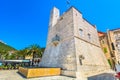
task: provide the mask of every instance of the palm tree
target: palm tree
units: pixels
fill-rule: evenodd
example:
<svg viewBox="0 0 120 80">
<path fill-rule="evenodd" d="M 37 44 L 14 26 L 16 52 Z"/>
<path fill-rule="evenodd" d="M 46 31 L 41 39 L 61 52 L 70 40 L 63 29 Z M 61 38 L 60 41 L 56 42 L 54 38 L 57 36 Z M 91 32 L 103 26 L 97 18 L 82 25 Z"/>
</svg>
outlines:
<svg viewBox="0 0 120 80">
<path fill-rule="evenodd" d="M 25 55 L 26 57 L 28 53 L 28 51 L 26 47 L 25 49 L 21 50 L 18 51 L 16 55 L 16 57 L 20 58 L 21 59 L 25 59 Z"/>
<path fill-rule="evenodd" d="M 33 65 L 35 57 L 36 58 L 41 58 L 42 56 L 42 50 L 39 45 L 35 44 L 33 45 L 32 45 L 27 48 L 28 50 L 27 56 L 28 55 L 32 55 L 33 56 L 32 63 L 32 67 Z M 39 59 L 38 61 L 40 61 Z M 36 61 L 35 62 L 36 64 Z"/>
<path fill-rule="evenodd" d="M 42 53 L 43 53 L 45 48 L 41 48 L 39 45 L 35 44 L 31 45 L 30 46 L 18 51 L 16 51 L 15 55 L 17 60 L 18 59 L 26 59 L 26 57 L 32 57 L 31 59 L 33 62 L 34 58 L 41 58 L 42 57 Z M 10 56 L 13 57 L 15 56 Z"/>
<path fill-rule="evenodd" d="M 33 45 L 32 45 L 28 48 L 29 50 L 28 51 L 28 55 L 31 55 L 32 53 L 33 57 L 33 58 L 38 57 L 40 57 L 41 59 L 42 55 L 42 50 L 39 45 L 35 44 Z"/>
</svg>

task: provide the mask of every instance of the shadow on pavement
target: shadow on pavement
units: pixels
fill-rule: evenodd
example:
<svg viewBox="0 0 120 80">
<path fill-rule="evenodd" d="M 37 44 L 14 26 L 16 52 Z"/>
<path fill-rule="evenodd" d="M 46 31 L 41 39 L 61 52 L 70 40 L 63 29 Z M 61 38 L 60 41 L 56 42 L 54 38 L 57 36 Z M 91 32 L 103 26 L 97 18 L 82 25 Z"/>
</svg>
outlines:
<svg viewBox="0 0 120 80">
<path fill-rule="evenodd" d="M 101 74 L 89 77 L 88 80 L 118 80 L 116 79 L 114 74 L 106 73 L 102 73 L 104 74 Z"/>
<path fill-rule="evenodd" d="M 20 73 L 18 72 L 15 73 L 19 74 L 22 78 L 27 79 L 27 78 Z"/>
</svg>

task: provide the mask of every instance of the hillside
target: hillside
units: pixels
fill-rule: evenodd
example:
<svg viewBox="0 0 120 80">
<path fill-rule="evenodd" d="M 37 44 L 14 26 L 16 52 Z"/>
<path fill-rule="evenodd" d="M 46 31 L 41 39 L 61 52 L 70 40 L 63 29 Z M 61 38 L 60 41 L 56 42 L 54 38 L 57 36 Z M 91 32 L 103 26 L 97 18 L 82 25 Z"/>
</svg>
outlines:
<svg viewBox="0 0 120 80">
<path fill-rule="evenodd" d="M 16 50 L 16 49 L 8 45 L 1 42 L 0 43 L 0 50 L 6 50 L 7 51 Z"/>
</svg>

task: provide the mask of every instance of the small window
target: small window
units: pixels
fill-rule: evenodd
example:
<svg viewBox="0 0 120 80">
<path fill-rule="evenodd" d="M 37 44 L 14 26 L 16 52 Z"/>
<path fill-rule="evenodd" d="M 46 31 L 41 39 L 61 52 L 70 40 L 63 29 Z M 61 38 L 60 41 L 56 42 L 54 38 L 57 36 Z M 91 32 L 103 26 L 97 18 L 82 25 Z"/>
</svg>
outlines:
<svg viewBox="0 0 120 80">
<path fill-rule="evenodd" d="M 80 36 L 83 36 L 83 30 L 81 29 L 79 29 Z"/>
<path fill-rule="evenodd" d="M 104 42 L 106 41 L 102 40 L 102 44 L 106 43 Z"/>
<path fill-rule="evenodd" d="M 88 33 L 88 39 L 91 39 L 91 34 Z"/>
<path fill-rule="evenodd" d="M 112 43 L 111 42 L 112 50 L 115 50 L 114 44 Z"/>
</svg>

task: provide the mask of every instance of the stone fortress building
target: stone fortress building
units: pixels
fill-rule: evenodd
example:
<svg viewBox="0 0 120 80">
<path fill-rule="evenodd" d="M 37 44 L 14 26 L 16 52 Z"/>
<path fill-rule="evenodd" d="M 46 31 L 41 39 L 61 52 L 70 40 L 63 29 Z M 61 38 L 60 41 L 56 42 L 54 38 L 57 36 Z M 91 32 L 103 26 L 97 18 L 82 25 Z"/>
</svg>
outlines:
<svg viewBox="0 0 120 80">
<path fill-rule="evenodd" d="M 61 16 L 60 17 L 60 13 L 58 9 L 54 7 L 52 11 L 51 10 L 51 14 L 49 26 L 49 30 L 48 35 L 46 48 L 40 64 L 41 67 L 57 67 L 61 68 L 62 72 L 60 73 L 63 75 L 75 77 L 89 77 L 89 76 L 101 73 L 105 70 L 108 70 L 110 67 L 100 46 L 97 30 L 95 26 L 91 24 L 86 20 L 82 17 L 82 15 L 76 8 L 72 7 L 66 12 Z"/>
</svg>

